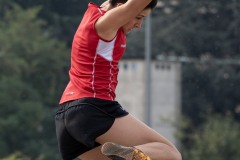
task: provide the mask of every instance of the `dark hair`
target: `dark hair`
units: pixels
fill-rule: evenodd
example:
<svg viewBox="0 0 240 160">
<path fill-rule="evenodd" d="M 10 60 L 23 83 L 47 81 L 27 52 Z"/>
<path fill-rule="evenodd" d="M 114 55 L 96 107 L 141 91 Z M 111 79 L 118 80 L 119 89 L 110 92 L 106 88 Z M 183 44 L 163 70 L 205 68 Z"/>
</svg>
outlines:
<svg viewBox="0 0 240 160">
<path fill-rule="evenodd" d="M 147 9 L 147 8 L 154 9 L 156 7 L 158 0 L 153 0 L 144 8 Z M 110 4 L 113 6 L 114 6 L 118 3 L 125 3 L 128 1 L 126 0 L 109 0 Z"/>
</svg>

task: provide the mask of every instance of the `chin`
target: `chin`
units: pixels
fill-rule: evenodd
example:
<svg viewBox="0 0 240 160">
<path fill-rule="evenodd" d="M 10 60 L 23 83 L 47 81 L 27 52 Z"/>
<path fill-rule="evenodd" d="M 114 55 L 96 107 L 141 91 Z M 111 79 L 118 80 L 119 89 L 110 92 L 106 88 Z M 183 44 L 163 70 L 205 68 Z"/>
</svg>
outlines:
<svg viewBox="0 0 240 160">
<path fill-rule="evenodd" d="M 131 31 L 131 29 L 125 29 L 122 31 L 126 34 L 130 33 Z"/>
<path fill-rule="evenodd" d="M 127 34 L 131 32 L 133 30 L 127 30 L 126 32 Z"/>
</svg>

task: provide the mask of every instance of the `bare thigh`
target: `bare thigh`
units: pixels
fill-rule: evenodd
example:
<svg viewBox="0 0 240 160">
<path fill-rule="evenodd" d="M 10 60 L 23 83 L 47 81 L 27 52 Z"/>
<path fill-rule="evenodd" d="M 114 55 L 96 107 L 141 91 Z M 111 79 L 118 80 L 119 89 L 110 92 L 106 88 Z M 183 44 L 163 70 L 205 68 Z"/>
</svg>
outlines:
<svg viewBox="0 0 240 160">
<path fill-rule="evenodd" d="M 96 140 L 98 143 L 103 144 L 106 142 L 113 142 L 127 146 L 135 146 L 153 142 L 159 142 L 172 146 L 172 145 L 168 140 L 152 129 L 140 121 L 130 114 L 129 115 L 119 118 L 117 118 L 111 128 L 104 134 L 98 137 Z M 101 146 L 82 154 L 81 156 L 80 156 L 82 160 L 97 160 L 95 159 L 102 160 L 109 160 L 108 158 L 104 157 L 101 153 Z"/>
</svg>

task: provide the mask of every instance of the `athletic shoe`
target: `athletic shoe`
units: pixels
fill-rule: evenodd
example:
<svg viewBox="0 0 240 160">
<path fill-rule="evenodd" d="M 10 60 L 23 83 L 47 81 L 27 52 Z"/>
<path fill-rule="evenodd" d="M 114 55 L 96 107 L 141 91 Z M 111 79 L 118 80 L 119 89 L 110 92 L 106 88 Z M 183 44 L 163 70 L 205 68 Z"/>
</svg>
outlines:
<svg viewBox="0 0 240 160">
<path fill-rule="evenodd" d="M 128 147 L 120 145 L 115 143 L 109 142 L 108 142 L 104 144 L 103 145 L 101 150 L 104 155 L 105 155 L 109 158 L 113 160 L 149 160 L 151 159 L 147 156 L 141 151 L 140 150 L 133 147 Z"/>
</svg>

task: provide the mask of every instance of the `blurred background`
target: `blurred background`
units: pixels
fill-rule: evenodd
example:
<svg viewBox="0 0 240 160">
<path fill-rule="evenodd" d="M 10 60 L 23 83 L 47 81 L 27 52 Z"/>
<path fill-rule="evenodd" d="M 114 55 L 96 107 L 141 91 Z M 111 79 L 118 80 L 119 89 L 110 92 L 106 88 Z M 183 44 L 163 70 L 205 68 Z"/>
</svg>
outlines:
<svg viewBox="0 0 240 160">
<path fill-rule="evenodd" d="M 157 7 L 144 23 L 141 30 L 134 31 L 128 35 L 127 50 L 120 64 L 119 83 L 117 90 L 117 99 L 126 109 L 175 143 L 182 153 L 184 160 L 238 160 L 240 156 L 240 33 L 240 0 L 159 0 Z M 81 0 L 0 0 L 0 159 L 5 160 L 59 160 L 60 156 L 58 151 L 55 133 L 54 116 L 61 95 L 69 79 L 68 74 L 70 62 L 70 52 L 72 39 L 89 1 Z M 97 4 L 101 4 L 103 0 L 92 0 Z"/>
</svg>

